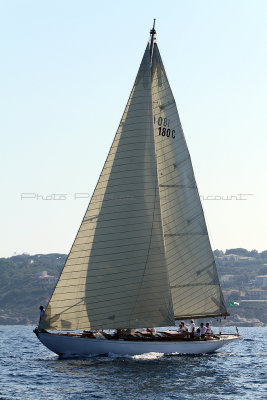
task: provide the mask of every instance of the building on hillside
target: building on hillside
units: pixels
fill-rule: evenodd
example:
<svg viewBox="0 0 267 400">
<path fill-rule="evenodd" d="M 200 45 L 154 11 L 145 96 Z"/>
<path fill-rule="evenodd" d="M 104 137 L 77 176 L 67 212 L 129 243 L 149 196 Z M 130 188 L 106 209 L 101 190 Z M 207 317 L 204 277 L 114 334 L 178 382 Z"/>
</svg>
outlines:
<svg viewBox="0 0 267 400">
<path fill-rule="evenodd" d="M 40 272 L 36 274 L 36 278 L 39 282 L 39 283 L 43 282 L 43 283 L 47 282 L 48 283 L 53 283 L 57 282 L 57 280 L 58 278 L 54 276 L 48 274 L 47 271 L 43 271 L 41 272 Z"/>
<path fill-rule="evenodd" d="M 225 263 L 231 263 L 240 261 L 244 262 L 253 261 L 257 260 L 253 257 L 247 257 L 241 256 L 234 254 L 229 254 L 225 255 L 218 257 L 215 256 L 215 259 L 220 262 Z"/>
<path fill-rule="evenodd" d="M 227 254 L 229 255 L 224 255 L 220 257 L 216 257 L 216 259 L 218 259 L 220 261 L 233 262 L 234 260 L 234 262 L 238 261 L 240 257 L 238 255 L 232 254 Z"/>
</svg>

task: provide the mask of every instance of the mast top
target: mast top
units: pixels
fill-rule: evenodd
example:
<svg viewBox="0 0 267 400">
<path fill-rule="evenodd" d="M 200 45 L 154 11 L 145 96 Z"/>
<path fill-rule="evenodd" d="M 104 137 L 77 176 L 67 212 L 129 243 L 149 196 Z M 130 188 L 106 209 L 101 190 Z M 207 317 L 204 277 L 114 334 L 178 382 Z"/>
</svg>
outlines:
<svg viewBox="0 0 267 400">
<path fill-rule="evenodd" d="M 155 27 L 155 23 L 156 19 L 154 19 L 153 27 L 150 31 L 151 38 L 150 41 L 150 58 L 152 58 L 153 46 L 155 38 L 156 32 Z"/>
</svg>

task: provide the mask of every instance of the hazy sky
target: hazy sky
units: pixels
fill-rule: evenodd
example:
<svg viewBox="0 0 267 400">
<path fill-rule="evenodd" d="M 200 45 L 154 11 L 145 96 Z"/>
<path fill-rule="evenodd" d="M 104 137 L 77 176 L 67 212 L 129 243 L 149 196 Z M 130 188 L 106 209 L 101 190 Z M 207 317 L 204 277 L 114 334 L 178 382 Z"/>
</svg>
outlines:
<svg viewBox="0 0 267 400">
<path fill-rule="evenodd" d="M 120 1 L 50 0 L 44 1 L 0 0 L 0 89 L 1 175 L 0 256 L 6 257 L 15 252 L 43 253 L 58 252 L 67 253 L 73 241 L 113 139 L 137 72 L 154 18 L 156 18 L 157 40 L 181 118 L 203 203 L 213 247 L 223 249 L 234 247 L 262 250 L 267 249 L 267 186 L 266 182 L 267 154 L 267 0 L 232 0 Z M 43 200 L 41 196 L 60 195 L 65 195 L 65 200 Z"/>
</svg>

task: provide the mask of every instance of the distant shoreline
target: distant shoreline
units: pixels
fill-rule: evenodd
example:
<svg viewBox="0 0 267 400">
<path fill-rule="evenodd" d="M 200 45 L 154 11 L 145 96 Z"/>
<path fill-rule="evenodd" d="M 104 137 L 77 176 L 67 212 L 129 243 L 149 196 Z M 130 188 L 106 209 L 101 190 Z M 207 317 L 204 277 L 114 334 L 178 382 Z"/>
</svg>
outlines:
<svg viewBox="0 0 267 400">
<path fill-rule="evenodd" d="M 235 327 L 239 328 L 240 327 L 253 327 L 262 328 L 267 327 L 267 324 L 261 323 L 260 325 L 258 324 L 251 324 L 247 323 L 240 324 L 228 321 L 230 322 L 222 325 L 222 328 Z M 35 327 L 39 324 L 37 322 L 35 323 L 26 323 L 28 324 L 22 323 L 4 323 L 0 322 L 0 326 L 12 326 L 10 327 L 17 326 L 24 326 Z M 218 325 L 212 325 L 213 328 L 218 328 L 219 330 L 220 326 Z"/>
</svg>

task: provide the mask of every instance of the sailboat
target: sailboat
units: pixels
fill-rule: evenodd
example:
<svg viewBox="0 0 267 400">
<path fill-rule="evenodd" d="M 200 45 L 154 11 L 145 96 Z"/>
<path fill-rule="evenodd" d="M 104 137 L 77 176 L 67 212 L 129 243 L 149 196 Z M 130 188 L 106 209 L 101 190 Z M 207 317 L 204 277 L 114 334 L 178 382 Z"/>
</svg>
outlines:
<svg viewBox="0 0 267 400">
<path fill-rule="evenodd" d="M 84 356 L 110 353 L 136 355 L 150 352 L 195 354 L 212 352 L 235 339 L 237 335 L 218 335 L 198 340 L 191 336 L 166 328 L 175 326 L 175 320 L 182 319 L 223 317 L 228 315 L 220 284 L 192 166 L 177 109 L 155 38 L 155 22 L 123 115 L 95 189 L 65 264 L 50 300 L 35 332 L 39 340 L 49 349 L 59 355 L 73 355 Z M 152 327 L 149 334 L 143 330 Z"/>
</svg>

